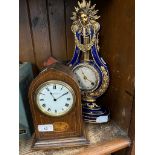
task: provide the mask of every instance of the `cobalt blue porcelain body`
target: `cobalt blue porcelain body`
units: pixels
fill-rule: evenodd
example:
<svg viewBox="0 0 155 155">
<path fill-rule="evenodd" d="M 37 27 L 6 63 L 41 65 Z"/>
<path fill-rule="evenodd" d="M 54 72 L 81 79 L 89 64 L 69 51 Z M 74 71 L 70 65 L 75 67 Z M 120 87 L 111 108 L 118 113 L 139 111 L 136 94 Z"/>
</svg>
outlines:
<svg viewBox="0 0 155 155">
<path fill-rule="evenodd" d="M 103 59 L 103 58 L 99 56 L 98 46 L 98 43 L 97 42 L 92 45 L 90 50 L 89 53 L 91 55 L 91 59 L 86 61 L 87 60 L 81 60 L 82 56 L 86 51 L 81 51 L 78 46 L 77 44 L 76 44 L 73 57 L 69 64 L 70 67 L 74 70 L 77 66 L 81 64 L 81 65 L 88 64 L 94 67 L 97 72 L 98 72 L 99 76 L 99 80 L 98 85 L 93 92 L 88 92 L 90 91 L 84 92 L 82 92 L 83 98 L 82 96 L 83 102 L 82 100 L 83 112 L 83 117 L 86 122 L 95 123 L 101 123 L 108 122 L 110 114 L 110 112 L 108 108 L 104 107 L 97 106 L 97 105 L 95 102 L 97 98 L 103 94 L 106 90 L 108 86 L 109 82 L 109 73 L 107 65 Z M 82 44 L 81 37 L 83 37 L 82 32 L 79 32 L 77 31 L 75 36 L 78 41 L 81 41 Z M 90 35 L 90 39 L 92 39 L 94 35 L 96 35 L 92 27 L 90 29 L 90 34 L 85 33 L 87 34 L 85 35 Z"/>
<path fill-rule="evenodd" d="M 92 104 L 94 103 L 90 103 L 86 102 L 88 103 L 83 103 L 83 117 L 86 122 L 93 123 L 105 123 L 109 121 L 110 117 L 110 112 L 108 108 L 104 107 L 99 107 L 101 106 L 93 107 L 92 109 L 91 104 Z"/>
</svg>

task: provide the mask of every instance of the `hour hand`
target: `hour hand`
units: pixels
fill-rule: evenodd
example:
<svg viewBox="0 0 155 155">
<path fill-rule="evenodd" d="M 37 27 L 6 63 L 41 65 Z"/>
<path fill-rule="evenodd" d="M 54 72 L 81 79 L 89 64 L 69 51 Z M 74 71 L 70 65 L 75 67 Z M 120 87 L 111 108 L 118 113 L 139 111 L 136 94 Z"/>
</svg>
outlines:
<svg viewBox="0 0 155 155">
<path fill-rule="evenodd" d="M 85 78 L 85 75 L 82 69 L 81 70 L 81 71 Z"/>
<path fill-rule="evenodd" d="M 81 68 L 82 75 L 83 73 L 83 77 L 86 81 L 87 77 L 84 73 L 82 69 Z"/>
<path fill-rule="evenodd" d="M 81 71 L 85 80 L 89 81 L 91 84 L 92 85 L 94 85 L 94 82 L 93 82 L 87 78 L 87 77 L 84 73 L 82 69 L 81 70 Z"/>
<path fill-rule="evenodd" d="M 93 87 L 94 83 L 95 82 L 93 82 L 87 78 L 87 79 L 91 84 Z"/>
<path fill-rule="evenodd" d="M 50 93 L 50 94 L 53 98 L 54 100 L 55 98 L 51 92 Z"/>
</svg>

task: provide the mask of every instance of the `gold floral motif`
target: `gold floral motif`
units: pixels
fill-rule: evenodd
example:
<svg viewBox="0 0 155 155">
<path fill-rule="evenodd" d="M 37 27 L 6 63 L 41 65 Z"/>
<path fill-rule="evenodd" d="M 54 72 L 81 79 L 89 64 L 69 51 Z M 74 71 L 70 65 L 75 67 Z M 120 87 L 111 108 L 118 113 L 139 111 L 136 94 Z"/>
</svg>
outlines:
<svg viewBox="0 0 155 155">
<path fill-rule="evenodd" d="M 86 101 L 87 101 L 87 98 L 90 103 L 91 101 L 90 99 L 92 98 L 92 102 L 95 102 L 96 98 L 100 96 L 107 90 L 109 83 L 109 78 L 108 73 L 104 67 L 101 67 L 101 70 L 104 76 L 103 81 L 101 85 L 96 91 L 88 93 L 84 93 L 83 96 L 83 100 Z"/>
<path fill-rule="evenodd" d="M 103 81 L 100 87 L 100 88 L 95 91 L 91 93 L 90 92 L 90 96 L 98 97 L 102 95 L 107 89 L 109 84 L 109 78 L 107 70 L 106 71 L 105 67 L 101 66 L 101 70 L 103 74 L 104 78 L 103 76 Z"/>
<path fill-rule="evenodd" d="M 100 107 L 94 102 L 95 103 L 91 102 L 93 103 L 86 103 L 88 108 L 91 109 L 96 109 Z"/>
<path fill-rule="evenodd" d="M 95 99 L 100 96 L 107 90 L 109 83 L 109 78 L 108 71 L 104 68 L 106 67 L 101 66 L 101 70 L 103 75 L 103 81 L 100 87 L 96 90 L 94 92 L 86 93 L 83 94 L 83 98 L 86 102 L 88 100 L 86 99 L 92 98 L 93 99 L 93 103 Z"/>
</svg>

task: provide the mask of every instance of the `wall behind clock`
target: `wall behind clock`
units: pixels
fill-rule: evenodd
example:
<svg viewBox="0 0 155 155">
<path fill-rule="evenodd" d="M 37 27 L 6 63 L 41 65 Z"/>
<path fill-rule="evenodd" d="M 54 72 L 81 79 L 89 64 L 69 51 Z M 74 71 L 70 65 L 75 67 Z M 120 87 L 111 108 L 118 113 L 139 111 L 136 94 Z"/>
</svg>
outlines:
<svg viewBox="0 0 155 155">
<path fill-rule="evenodd" d="M 99 13 L 101 17 L 98 22 L 101 24 L 100 37 L 100 52 L 103 57 L 108 64 L 110 71 L 110 75 L 111 79 L 110 86 L 106 94 L 99 99 L 99 102 L 107 105 L 110 107 L 112 119 L 116 121 L 122 128 L 128 132 L 130 125 L 131 118 L 132 112 L 132 108 L 134 105 L 134 38 L 134 0 L 96 0 L 91 2 L 96 4 L 96 8 L 99 9 Z M 49 56 L 53 56 L 59 60 L 64 61 L 71 59 L 73 54 L 74 44 L 74 39 L 73 35 L 71 31 L 71 22 L 70 18 L 74 9 L 77 4 L 77 0 L 20 0 L 19 13 L 20 13 L 19 20 L 20 24 L 19 35 L 19 56 L 21 62 L 26 61 L 30 61 L 40 69 L 42 68 L 42 64 Z"/>
</svg>

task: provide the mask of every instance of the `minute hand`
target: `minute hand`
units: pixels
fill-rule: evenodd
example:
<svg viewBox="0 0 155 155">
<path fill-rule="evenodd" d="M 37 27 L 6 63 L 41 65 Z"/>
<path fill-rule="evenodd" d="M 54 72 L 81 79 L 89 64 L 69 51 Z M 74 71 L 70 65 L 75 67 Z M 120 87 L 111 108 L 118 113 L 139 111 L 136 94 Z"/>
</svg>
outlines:
<svg viewBox="0 0 155 155">
<path fill-rule="evenodd" d="M 69 93 L 67 92 L 63 94 L 57 98 L 56 99 L 56 100 Z"/>
<path fill-rule="evenodd" d="M 92 83 L 94 83 L 90 80 L 89 80 L 82 70 L 81 68 L 81 70 L 85 80 L 87 80 Z"/>
<path fill-rule="evenodd" d="M 87 78 L 86 81 L 87 79 L 90 83 L 94 83 L 92 81 Z"/>
<path fill-rule="evenodd" d="M 81 70 L 81 71 L 84 77 L 86 77 L 82 69 Z"/>
</svg>

